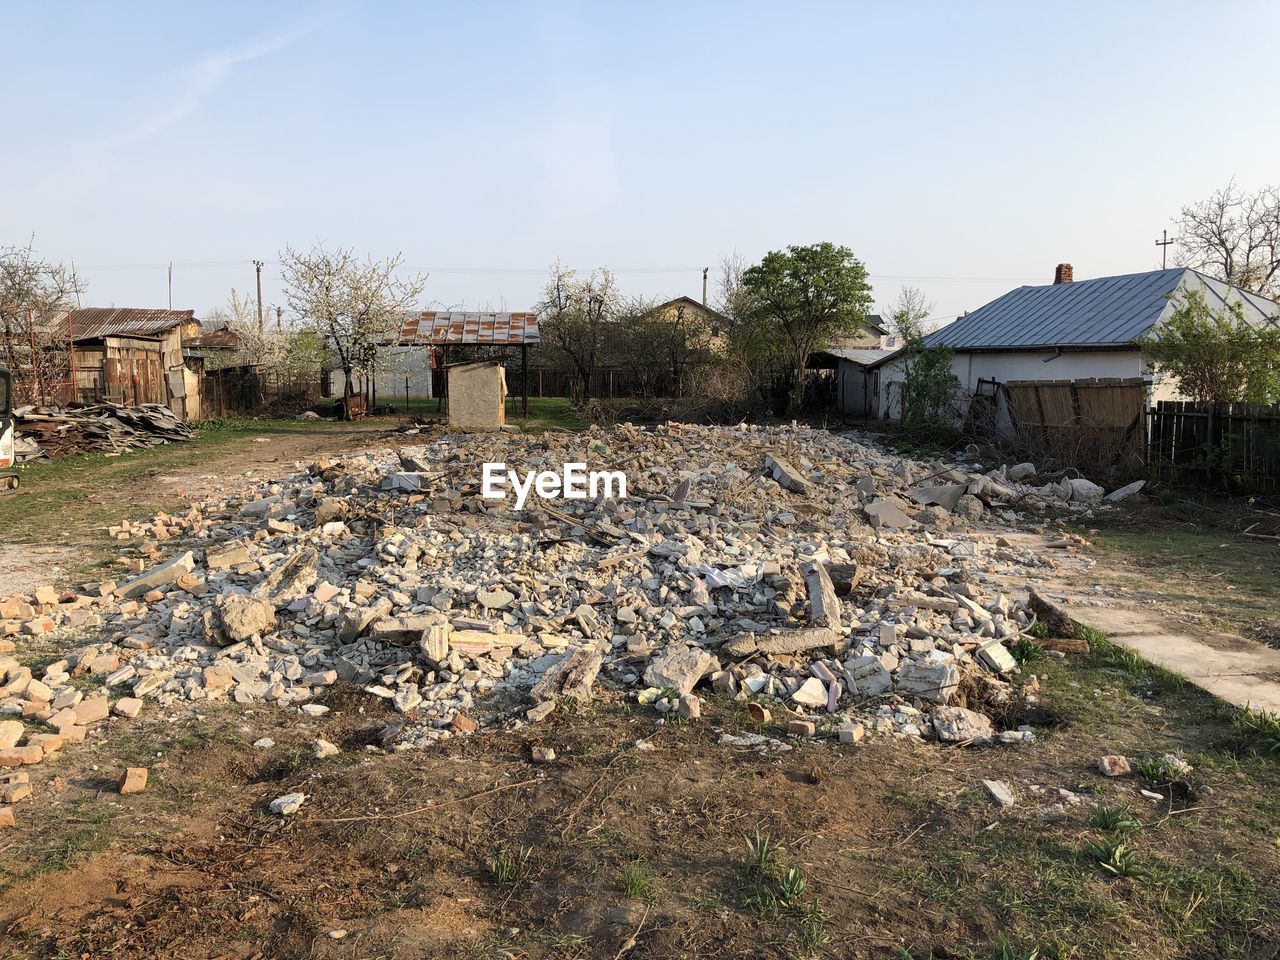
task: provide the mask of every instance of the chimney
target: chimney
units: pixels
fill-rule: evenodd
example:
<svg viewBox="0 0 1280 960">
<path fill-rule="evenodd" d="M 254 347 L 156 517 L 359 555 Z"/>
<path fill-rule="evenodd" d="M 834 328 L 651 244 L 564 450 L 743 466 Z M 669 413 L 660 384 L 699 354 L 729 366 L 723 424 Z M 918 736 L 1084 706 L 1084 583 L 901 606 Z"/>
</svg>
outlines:
<svg viewBox="0 0 1280 960">
<path fill-rule="evenodd" d="M 1069 263 L 1061 263 L 1056 266 L 1053 283 L 1056 285 L 1070 283 L 1073 281 L 1073 266 Z"/>
</svg>

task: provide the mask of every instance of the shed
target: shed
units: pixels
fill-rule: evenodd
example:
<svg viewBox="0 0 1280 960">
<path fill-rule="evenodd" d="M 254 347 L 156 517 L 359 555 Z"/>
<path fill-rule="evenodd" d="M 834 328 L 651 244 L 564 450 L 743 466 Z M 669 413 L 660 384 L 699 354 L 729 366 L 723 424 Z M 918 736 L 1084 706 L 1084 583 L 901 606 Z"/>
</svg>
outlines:
<svg viewBox="0 0 1280 960">
<path fill-rule="evenodd" d="M 870 419 L 879 417 L 880 391 L 879 384 L 880 370 L 879 363 L 896 354 L 897 350 L 886 348 L 851 349 L 847 348 L 829 348 L 811 353 L 809 367 L 833 370 L 835 379 L 833 401 L 835 409 L 846 416 Z"/>
<path fill-rule="evenodd" d="M 448 415 L 451 428 L 467 432 L 489 432 L 501 429 L 505 422 L 505 403 L 506 395 L 505 368 L 496 358 L 455 364 L 448 369 L 450 386 Z"/>
</svg>

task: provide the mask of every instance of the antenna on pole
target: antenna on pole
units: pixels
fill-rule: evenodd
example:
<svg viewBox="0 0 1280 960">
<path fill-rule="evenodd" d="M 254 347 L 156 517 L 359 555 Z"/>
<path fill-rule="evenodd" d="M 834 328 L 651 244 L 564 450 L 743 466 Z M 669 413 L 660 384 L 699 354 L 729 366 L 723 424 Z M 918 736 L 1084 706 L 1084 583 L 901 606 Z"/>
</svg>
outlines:
<svg viewBox="0 0 1280 960">
<path fill-rule="evenodd" d="M 1162 239 L 1155 241 L 1155 245 L 1161 247 L 1162 263 L 1162 269 L 1167 269 L 1167 247 L 1175 242 L 1177 238 L 1169 238 L 1167 234 L 1167 229 L 1162 230 Z"/>
<path fill-rule="evenodd" d="M 704 267 L 702 273 L 702 281 L 703 285 L 702 294 L 702 305 L 707 306 L 707 292 L 709 267 Z"/>
</svg>

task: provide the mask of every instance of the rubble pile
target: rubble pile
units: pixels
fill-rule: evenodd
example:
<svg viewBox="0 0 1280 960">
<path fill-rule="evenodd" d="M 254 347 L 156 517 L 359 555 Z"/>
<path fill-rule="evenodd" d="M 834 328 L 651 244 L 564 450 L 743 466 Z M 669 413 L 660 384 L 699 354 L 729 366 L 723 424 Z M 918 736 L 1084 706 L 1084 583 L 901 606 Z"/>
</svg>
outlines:
<svg viewBox="0 0 1280 960">
<path fill-rule="evenodd" d="M 269 701 L 319 717 L 327 709 L 314 701 L 335 683 L 355 684 L 386 708 L 385 744 L 405 749 L 494 726 L 513 728 L 545 718 L 562 702 L 627 697 L 694 721 L 706 691 L 749 702 L 753 716 L 803 735 L 825 732 L 847 742 L 874 734 L 967 741 L 1027 739 L 1029 730 L 997 731 L 990 714 L 1035 686 L 1011 683 L 1018 667 L 1008 647 L 1035 621 L 1027 606 L 995 584 L 1054 563 L 994 533 L 974 531 L 977 520 L 1015 523 L 1023 513 L 1090 508 L 1000 470 L 911 462 L 859 438 L 803 428 L 664 426 L 648 429 L 627 425 L 575 434 L 450 436 L 425 446 L 317 462 L 235 497 L 206 501 L 184 514 L 110 528 L 135 575 L 61 594 L 48 588 L 1 602 L 0 713 L 22 717 L 0 766 L 26 763 L 85 733 L 110 714 L 135 717 L 148 704 Z M 560 471 L 567 462 L 626 472 L 627 497 L 527 501 L 524 509 L 479 495 L 486 460 L 517 471 Z M 52 633 L 91 641 L 35 672 L 13 658 L 13 639 Z M 725 735 L 724 743 L 761 749 L 786 748 L 785 740 L 760 734 Z"/>
<path fill-rule="evenodd" d="M 105 401 L 88 404 L 73 404 L 64 408 L 23 406 L 14 410 L 17 430 L 16 447 L 17 463 L 37 460 L 56 460 L 68 455 L 87 452 L 117 453 L 190 439 L 191 429 L 167 407 L 161 404 L 126 406 Z"/>
</svg>

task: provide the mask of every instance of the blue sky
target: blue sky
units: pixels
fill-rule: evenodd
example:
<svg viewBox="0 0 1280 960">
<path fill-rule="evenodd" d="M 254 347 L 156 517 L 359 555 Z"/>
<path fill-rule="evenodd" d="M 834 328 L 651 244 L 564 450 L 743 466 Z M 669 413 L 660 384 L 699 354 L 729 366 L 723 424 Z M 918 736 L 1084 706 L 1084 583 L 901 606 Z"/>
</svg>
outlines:
<svg viewBox="0 0 1280 960">
<path fill-rule="evenodd" d="M 174 304 L 207 315 L 235 288 L 252 289 L 254 258 L 265 260 L 265 301 L 281 301 L 275 261 L 283 245 L 337 244 L 382 257 L 401 250 L 411 268 L 431 274 L 425 298 L 450 307 L 528 309 L 536 300 L 550 262 L 617 268 L 625 292 L 699 296 L 701 268 L 734 251 L 750 259 L 790 243 L 846 243 L 869 265 L 878 302 L 891 301 L 903 281 L 924 288 L 941 319 L 974 308 L 1020 282 L 1047 282 L 1057 261 L 1073 262 L 1078 278 L 1157 268 L 1156 238 L 1183 203 L 1205 197 L 1233 176 L 1248 189 L 1279 180 L 1280 130 L 1267 77 L 1280 37 L 1280 3 L 1106 3 L 568 2 L 494 3 L 6 3 L 0 9 L 8 140 L 0 152 L 0 244 L 34 241 L 45 257 L 76 262 L 94 305 L 165 306 L 167 261 L 175 261 Z"/>
</svg>

